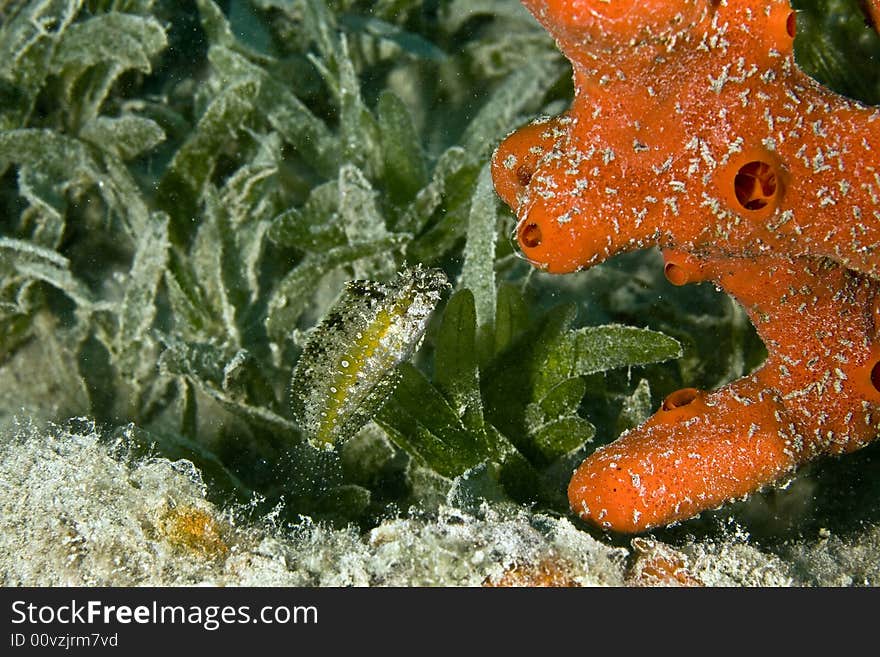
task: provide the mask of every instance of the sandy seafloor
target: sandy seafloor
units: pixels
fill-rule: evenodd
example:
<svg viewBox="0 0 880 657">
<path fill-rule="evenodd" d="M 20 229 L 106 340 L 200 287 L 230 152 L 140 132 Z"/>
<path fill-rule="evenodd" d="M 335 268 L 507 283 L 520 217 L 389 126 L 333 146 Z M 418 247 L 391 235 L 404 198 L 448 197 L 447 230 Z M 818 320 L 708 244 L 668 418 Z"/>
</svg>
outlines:
<svg viewBox="0 0 880 657">
<path fill-rule="evenodd" d="M 79 430 L 41 429 L 20 420 L 4 429 L 0 458 L 0 577 L 3 585 L 86 585 L 433 586 L 475 586 L 491 583 L 530 585 L 544 584 L 594 586 L 655 585 L 762 586 L 870 586 L 880 583 L 880 527 L 867 522 L 840 535 L 827 529 L 791 540 L 773 550 L 754 544 L 749 533 L 733 522 L 727 531 L 686 535 L 667 543 L 661 535 L 621 541 L 586 531 L 569 518 L 553 517 L 503 505 L 466 511 L 442 505 L 434 511 L 388 520 L 364 534 L 353 528 L 336 529 L 309 522 L 280 526 L 273 517 L 249 517 L 245 509 L 219 509 L 206 499 L 200 473 L 187 461 L 172 462 L 163 458 L 131 458 L 123 437 L 107 442 L 85 421 Z"/>
</svg>

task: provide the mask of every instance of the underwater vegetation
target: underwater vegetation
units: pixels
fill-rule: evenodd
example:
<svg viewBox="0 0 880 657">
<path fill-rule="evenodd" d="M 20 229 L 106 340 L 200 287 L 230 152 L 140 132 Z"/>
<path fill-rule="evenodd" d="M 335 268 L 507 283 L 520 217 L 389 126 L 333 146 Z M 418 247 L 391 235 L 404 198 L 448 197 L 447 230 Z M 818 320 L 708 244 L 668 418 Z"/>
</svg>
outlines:
<svg viewBox="0 0 880 657">
<path fill-rule="evenodd" d="M 76 417 L 92 417 L 109 437 L 124 435 L 143 455 L 191 461 L 203 475 L 209 502 L 221 506 L 247 503 L 254 513 L 370 529 L 409 510 L 430 511 L 443 502 L 476 509 L 484 502 L 529 506 L 560 517 L 570 515 L 565 492 L 572 471 L 596 446 L 643 422 L 669 393 L 685 385 L 712 388 L 747 374 L 767 356 L 744 311 L 707 285 L 684 291 L 664 282 L 657 252 L 630 254 L 589 271 L 557 279 L 532 270 L 511 239 L 517 221 L 496 195 L 490 173 L 490 154 L 507 134 L 538 116 L 566 111 L 572 98 L 571 69 L 552 40 L 518 1 L 194 0 L 13 0 L 0 4 L 0 427 L 11 427 L 16 414 L 63 424 Z M 870 102 L 880 98 L 877 35 L 866 27 L 857 2 L 802 2 L 794 53 L 806 71 L 842 93 Z M 221 529 L 195 508 L 155 522 L 178 542 L 205 551 L 225 550 Z"/>
</svg>

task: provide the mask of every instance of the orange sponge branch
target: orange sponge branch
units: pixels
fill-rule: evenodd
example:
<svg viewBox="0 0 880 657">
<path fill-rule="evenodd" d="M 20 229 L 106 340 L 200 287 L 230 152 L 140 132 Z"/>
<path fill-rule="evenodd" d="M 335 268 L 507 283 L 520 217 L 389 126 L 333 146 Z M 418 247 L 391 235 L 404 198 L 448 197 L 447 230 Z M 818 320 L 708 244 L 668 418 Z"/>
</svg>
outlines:
<svg viewBox="0 0 880 657">
<path fill-rule="evenodd" d="M 799 71 L 791 54 L 796 17 L 786 1 L 675 2 L 648 3 L 527 1 L 574 60 L 577 94 L 571 110 L 559 118 L 524 128 L 503 142 L 494 161 L 494 176 L 500 192 L 521 219 L 520 231 L 542 236 L 523 245 L 524 254 L 537 266 L 557 274 L 595 264 L 619 252 L 656 245 L 703 254 L 763 255 L 772 252 L 830 258 L 860 272 L 880 277 L 880 181 L 875 154 L 880 151 L 880 113 L 836 95 Z M 650 26 L 651 38 L 631 26 L 638 18 Z"/>
<path fill-rule="evenodd" d="M 568 495 L 572 509 L 584 519 L 609 530 L 634 533 L 689 518 L 705 509 L 715 507 L 728 500 L 745 495 L 792 472 L 797 464 L 804 460 L 803 448 L 796 437 L 786 433 L 784 409 L 774 397 L 766 394 L 757 380 L 750 379 L 708 395 L 699 393 L 681 407 L 662 409 L 637 430 L 625 434 L 611 444 L 599 449 L 581 464 L 570 481 Z M 749 414 L 742 414 L 743 404 L 749 404 Z"/>
<path fill-rule="evenodd" d="M 797 466 L 819 454 L 850 451 L 866 444 L 876 436 L 880 419 L 880 397 L 876 372 L 880 358 L 874 317 L 870 311 L 880 298 L 878 283 L 827 261 L 770 257 L 702 260 L 679 252 L 667 252 L 665 271 L 674 284 L 713 280 L 742 303 L 769 349 L 766 363 L 749 377 L 708 394 L 690 388 L 672 394 L 653 418 L 590 456 L 575 473 L 568 490 L 572 508 L 584 518 L 615 531 L 637 532 L 688 517 L 790 475 Z"/>
</svg>

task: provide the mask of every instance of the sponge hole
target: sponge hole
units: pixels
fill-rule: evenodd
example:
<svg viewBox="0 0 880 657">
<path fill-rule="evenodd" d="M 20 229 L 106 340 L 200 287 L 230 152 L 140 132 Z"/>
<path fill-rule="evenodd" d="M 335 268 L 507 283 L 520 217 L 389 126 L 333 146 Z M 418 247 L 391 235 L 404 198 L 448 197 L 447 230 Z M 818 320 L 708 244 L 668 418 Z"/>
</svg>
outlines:
<svg viewBox="0 0 880 657">
<path fill-rule="evenodd" d="M 745 164 L 738 170 L 734 180 L 734 190 L 736 198 L 742 208 L 751 211 L 761 210 L 773 202 L 779 193 L 780 188 L 778 175 L 774 167 L 769 163 L 756 159 Z"/>
<path fill-rule="evenodd" d="M 523 247 L 531 249 L 539 246 L 542 242 L 542 233 L 540 227 L 534 223 L 527 223 L 520 231 L 519 240 Z"/>
<path fill-rule="evenodd" d="M 690 279 L 689 274 L 686 269 L 673 262 L 667 262 L 664 267 L 664 275 L 671 284 L 677 286 L 682 286 L 688 283 Z"/>
<path fill-rule="evenodd" d="M 787 33 L 791 38 L 795 38 L 797 30 L 797 16 L 795 11 L 791 11 L 788 15 L 786 22 L 786 29 Z"/>
<path fill-rule="evenodd" d="M 672 393 L 664 399 L 662 406 L 662 410 L 669 411 L 689 405 L 699 397 L 700 391 L 695 388 L 684 388 Z"/>
</svg>

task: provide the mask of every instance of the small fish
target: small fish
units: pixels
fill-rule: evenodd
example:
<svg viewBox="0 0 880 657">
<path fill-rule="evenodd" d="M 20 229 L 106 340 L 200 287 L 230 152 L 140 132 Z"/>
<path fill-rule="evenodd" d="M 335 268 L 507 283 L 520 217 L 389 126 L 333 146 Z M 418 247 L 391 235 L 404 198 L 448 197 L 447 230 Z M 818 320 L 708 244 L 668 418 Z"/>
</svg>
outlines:
<svg viewBox="0 0 880 657">
<path fill-rule="evenodd" d="M 336 443 L 353 435 L 378 412 L 398 382 L 397 365 L 409 359 L 421 343 L 430 317 L 449 282 L 442 270 L 417 267 L 402 270 L 395 280 L 387 284 L 362 280 L 350 281 L 319 325 L 312 332 L 294 371 L 291 386 L 291 398 L 294 415 L 309 443 L 319 449 L 332 450 Z"/>
</svg>

